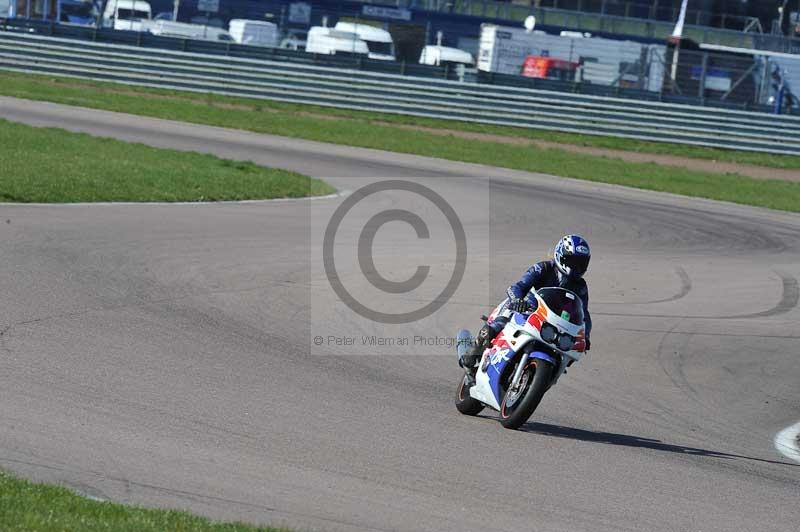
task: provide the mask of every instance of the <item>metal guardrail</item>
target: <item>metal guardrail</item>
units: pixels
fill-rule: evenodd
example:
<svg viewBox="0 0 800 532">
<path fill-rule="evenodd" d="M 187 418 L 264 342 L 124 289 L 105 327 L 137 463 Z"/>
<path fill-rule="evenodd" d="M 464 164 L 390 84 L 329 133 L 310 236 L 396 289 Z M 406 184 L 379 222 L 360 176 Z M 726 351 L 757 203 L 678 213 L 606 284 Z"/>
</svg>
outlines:
<svg viewBox="0 0 800 532">
<path fill-rule="evenodd" d="M 153 87 L 268 99 L 296 103 L 519 127 L 667 142 L 784 154 L 800 155 L 800 118 L 749 112 L 506 87 L 321 67 L 310 65 L 104 44 L 0 31 L 0 70 L 57 75 Z"/>
<path fill-rule="evenodd" d="M 340 53 L 336 55 L 316 54 L 276 47 L 268 47 L 244 45 L 229 41 L 225 42 L 155 35 L 146 31 L 136 31 L 118 30 L 27 19 L 0 19 L 0 31 L 4 31 L 102 43 L 123 45 L 162 50 L 170 50 L 248 58 L 260 60 L 286 61 L 332 67 L 345 68 L 425 77 L 454 78 L 456 72 L 451 68 L 367 59 L 364 55 Z"/>
<path fill-rule="evenodd" d="M 667 90 L 653 92 L 633 87 L 554 79 L 533 78 L 516 75 L 468 71 L 462 80 L 457 69 L 451 66 L 431 66 L 414 63 L 373 60 L 357 54 L 316 54 L 277 48 L 244 45 L 232 43 L 158 36 L 145 32 L 119 31 L 115 30 L 28 20 L 13 19 L 0 22 L 0 31 L 5 31 L 110 44 L 133 46 L 146 49 L 169 50 L 269 61 L 291 62 L 343 69 L 394 74 L 424 78 L 435 78 L 478 82 L 482 84 L 510 86 L 531 89 L 666 102 L 679 104 L 711 106 L 724 108 L 766 112 L 772 112 L 772 106 L 746 101 L 724 100 L 691 94 L 673 93 Z M 800 109 L 790 109 L 791 114 L 800 115 Z"/>
</svg>

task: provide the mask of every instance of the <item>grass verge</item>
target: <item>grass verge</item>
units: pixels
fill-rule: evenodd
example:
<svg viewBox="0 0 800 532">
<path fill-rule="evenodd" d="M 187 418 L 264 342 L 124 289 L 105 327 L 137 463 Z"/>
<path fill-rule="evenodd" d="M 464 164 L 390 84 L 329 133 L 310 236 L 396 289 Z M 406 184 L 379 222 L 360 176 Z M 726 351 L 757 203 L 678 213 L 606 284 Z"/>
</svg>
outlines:
<svg viewBox="0 0 800 532">
<path fill-rule="evenodd" d="M 0 201 L 46 203 L 116 201 L 209 201 L 255 199 L 294 198 L 332 193 L 334 189 L 321 181 L 293 172 L 262 167 L 250 162 L 237 162 L 203 154 L 160 149 L 56 129 L 44 129 L 0 120 Z"/>
<path fill-rule="evenodd" d="M 290 532 L 284 529 L 257 527 L 241 523 L 217 523 L 182 511 L 147 509 L 91 500 L 62 487 L 34 483 L 18 479 L 0 470 L 0 530 L 7 532 L 57 532 L 70 531 L 93 532 L 153 532 L 176 531 L 211 532 Z"/>
<path fill-rule="evenodd" d="M 195 123 L 234 128 L 298 138 L 476 163 L 674 193 L 789 211 L 800 212 L 800 183 L 766 179 L 755 179 L 735 174 L 722 174 L 647 163 L 629 162 L 613 158 L 497 142 L 475 140 L 451 135 L 442 135 L 399 127 L 399 122 L 413 122 L 418 125 L 430 126 L 432 122 L 408 117 L 399 117 L 284 104 L 269 101 L 124 86 L 114 84 L 59 78 L 1 73 L 0 78 L 0 93 L 15 96 Z M 800 157 L 769 156 L 764 162 L 775 166 L 800 167 Z M 757 154 L 713 150 L 739 162 L 755 163 Z M 513 128 L 502 128 L 505 135 L 514 132 Z M 560 138 L 555 134 L 547 133 L 549 140 Z M 678 149 L 690 149 L 683 146 L 672 146 Z M 448 127 L 452 126 L 458 122 L 448 122 Z"/>
<path fill-rule="evenodd" d="M 618 138 L 479 124 L 455 121 L 285 103 L 245 98 L 218 96 L 140 87 L 49 76 L 0 72 L 0 95 L 12 96 L 151 116 L 210 124 L 289 136 L 301 136 L 297 133 L 310 125 L 307 121 L 297 119 L 302 115 L 307 119 L 326 117 L 346 118 L 356 129 L 359 125 L 392 124 L 423 126 L 437 129 L 475 132 L 582 146 L 701 159 L 784 169 L 800 169 L 800 156 L 787 156 Z M 207 107 L 206 112 L 198 112 L 197 106 Z M 339 142 L 333 137 L 328 136 L 327 142 Z M 312 130 L 305 138 L 316 138 Z"/>
</svg>

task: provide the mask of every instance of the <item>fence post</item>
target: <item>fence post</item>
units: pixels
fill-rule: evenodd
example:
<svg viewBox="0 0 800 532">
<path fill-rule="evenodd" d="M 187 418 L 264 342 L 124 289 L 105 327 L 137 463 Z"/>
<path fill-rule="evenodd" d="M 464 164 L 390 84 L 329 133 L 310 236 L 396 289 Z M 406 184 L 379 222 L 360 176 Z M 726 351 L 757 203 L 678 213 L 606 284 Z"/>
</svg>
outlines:
<svg viewBox="0 0 800 532">
<path fill-rule="evenodd" d="M 640 90 L 645 90 L 645 80 L 648 76 L 647 75 L 647 66 L 649 62 L 648 57 L 648 51 L 646 47 L 642 47 L 640 55 L 639 64 L 639 68 L 637 88 Z"/>
<path fill-rule="evenodd" d="M 763 62 L 763 68 L 761 76 L 761 81 L 758 86 L 756 99 L 755 104 L 760 105 L 763 103 L 765 88 L 769 83 L 769 59 L 766 57 L 764 57 Z"/>
<path fill-rule="evenodd" d="M 702 57 L 701 70 L 700 82 L 698 90 L 698 96 L 700 99 L 702 105 L 705 105 L 705 85 L 707 73 L 709 55 L 708 52 L 704 52 Z"/>
</svg>

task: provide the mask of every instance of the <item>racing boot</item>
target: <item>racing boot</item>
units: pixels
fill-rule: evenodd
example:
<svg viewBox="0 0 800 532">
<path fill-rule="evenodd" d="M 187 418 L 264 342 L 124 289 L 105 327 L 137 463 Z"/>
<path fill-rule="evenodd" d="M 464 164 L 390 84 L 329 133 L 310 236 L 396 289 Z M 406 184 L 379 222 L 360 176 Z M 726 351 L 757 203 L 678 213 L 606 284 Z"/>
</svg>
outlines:
<svg viewBox="0 0 800 532">
<path fill-rule="evenodd" d="M 460 362 L 460 364 L 472 381 L 477 371 L 477 366 L 483 352 L 498 332 L 488 325 L 484 325 L 477 334 L 474 344 Z"/>
</svg>

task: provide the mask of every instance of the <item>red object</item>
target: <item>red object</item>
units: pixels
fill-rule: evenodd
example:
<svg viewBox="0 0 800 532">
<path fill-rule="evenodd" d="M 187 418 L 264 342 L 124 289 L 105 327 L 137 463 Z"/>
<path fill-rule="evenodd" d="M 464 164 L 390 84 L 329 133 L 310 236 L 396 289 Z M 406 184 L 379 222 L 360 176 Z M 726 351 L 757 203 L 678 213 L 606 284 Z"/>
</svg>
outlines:
<svg viewBox="0 0 800 532">
<path fill-rule="evenodd" d="M 540 56 L 527 56 L 523 62 L 521 74 L 526 77 L 541 78 L 555 78 L 562 79 L 565 77 L 570 77 L 574 78 L 574 74 L 580 63 Z"/>
</svg>

